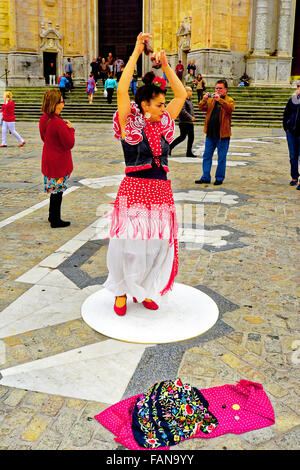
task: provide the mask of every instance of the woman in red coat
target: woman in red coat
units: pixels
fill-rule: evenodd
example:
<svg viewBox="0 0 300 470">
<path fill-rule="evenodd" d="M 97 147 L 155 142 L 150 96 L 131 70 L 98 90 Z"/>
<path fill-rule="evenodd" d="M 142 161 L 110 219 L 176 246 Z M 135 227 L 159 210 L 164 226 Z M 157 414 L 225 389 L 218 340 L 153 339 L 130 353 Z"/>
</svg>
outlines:
<svg viewBox="0 0 300 470">
<path fill-rule="evenodd" d="M 67 182 L 73 169 L 73 165 L 71 151 L 75 142 L 75 131 L 72 125 L 69 121 L 64 121 L 60 115 L 64 106 L 64 101 L 62 97 L 61 92 L 55 89 L 52 89 L 45 92 L 42 107 L 43 114 L 40 119 L 39 126 L 40 134 L 44 144 L 42 156 L 42 172 L 44 176 L 44 191 L 50 194 L 49 219 L 52 228 L 63 227 L 69 226 L 70 222 L 61 221 L 60 212 L 63 192 L 67 189 Z"/>
<path fill-rule="evenodd" d="M 25 146 L 25 142 L 15 129 L 15 113 L 14 115 L 15 108 L 15 104 L 12 98 L 12 94 L 9 90 L 4 93 L 4 103 L 1 108 L 1 112 L 3 113 L 2 130 L 2 144 L 0 147 L 7 147 L 7 130 L 9 130 L 11 134 L 15 136 L 19 142 L 19 147 Z"/>
</svg>

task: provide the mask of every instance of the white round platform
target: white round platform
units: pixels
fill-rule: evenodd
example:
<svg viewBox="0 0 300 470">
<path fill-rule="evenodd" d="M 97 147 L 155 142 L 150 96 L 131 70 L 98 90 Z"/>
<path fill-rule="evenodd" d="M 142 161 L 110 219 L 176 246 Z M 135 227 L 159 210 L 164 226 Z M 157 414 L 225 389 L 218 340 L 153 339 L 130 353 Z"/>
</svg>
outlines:
<svg viewBox="0 0 300 470">
<path fill-rule="evenodd" d="M 145 308 L 142 303 L 134 303 L 131 297 L 127 299 L 127 312 L 125 316 L 116 315 L 113 308 L 115 298 L 112 293 L 105 289 L 99 290 L 87 298 L 82 305 L 81 313 L 84 321 L 93 329 L 106 336 L 123 341 L 150 344 L 177 342 L 196 337 L 207 331 L 216 323 L 219 313 L 216 303 L 206 294 L 195 288 L 175 282 L 173 289 L 168 296 L 163 298 L 159 309 L 154 311 Z"/>
</svg>

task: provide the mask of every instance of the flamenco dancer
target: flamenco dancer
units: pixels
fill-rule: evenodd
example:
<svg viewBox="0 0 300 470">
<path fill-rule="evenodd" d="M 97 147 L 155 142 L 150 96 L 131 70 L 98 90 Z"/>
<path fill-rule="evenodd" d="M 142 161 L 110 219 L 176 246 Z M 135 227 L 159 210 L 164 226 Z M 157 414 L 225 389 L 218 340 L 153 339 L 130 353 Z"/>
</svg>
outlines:
<svg viewBox="0 0 300 470">
<path fill-rule="evenodd" d="M 164 51 L 153 54 L 154 68 L 158 68 L 160 64 L 174 93 L 174 99 L 165 107 L 166 84 L 165 80 L 155 76 L 153 72 L 148 72 L 143 79 L 145 85 L 138 88 L 135 97 L 135 102 L 131 102 L 128 92 L 130 84 L 139 56 L 144 52 L 149 52 L 148 40 L 152 37 L 147 33 L 140 33 L 137 38 L 135 48 L 120 78 L 117 94 L 118 109 L 114 116 L 114 136 L 121 141 L 125 158 L 126 174 L 120 185 L 111 216 L 112 220 L 110 232 L 110 239 L 107 256 L 107 263 L 109 274 L 104 286 L 115 295 L 114 311 L 118 315 L 125 315 L 127 307 L 127 295 L 133 297 L 133 302 L 142 302 L 145 308 L 156 310 L 159 306 L 161 297 L 171 289 L 178 271 L 178 252 L 176 211 L 170 182 L 167 178 L 168 168 L 168 148 L 173 139 L 175 125 L 174 121 L 180 112 L 187 96 L 185 88 L 168 64 Z"/>
</svg>

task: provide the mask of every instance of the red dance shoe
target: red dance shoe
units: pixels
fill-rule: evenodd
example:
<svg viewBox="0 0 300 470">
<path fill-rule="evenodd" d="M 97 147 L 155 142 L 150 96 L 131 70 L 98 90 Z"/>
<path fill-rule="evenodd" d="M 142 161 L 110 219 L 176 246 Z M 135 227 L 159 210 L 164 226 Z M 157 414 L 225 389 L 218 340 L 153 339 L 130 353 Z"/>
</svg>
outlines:
<svg viewBox="0 0 300 470">
<path fill-rule="evenodd" d="M 149 309 L 152 310 L 156 310 L 160 307 L 153 301 L 151 300 L 149 301 L 145 300 L 141 303 L 143 303 L 144 307 Z"/>
<path fill-rule="evenodd" d="M 133 296 L 133 301 L 134 303 L 138 303 L 136 298 L 134 297 Z"/>
<path fill-rule="evenodd" d="M 116 297 L 114 306 L 114 310 L 116 314 L 120 316 L 124 316 L 126 314 L 127 308 L 126 300 L 127 298 L 126 293 L 125 295 Z M 118 298 L 121 298 L 119 297 L 125 298 L 125 305 L 124 305 L 121 307 L 117 307 L 116 303 Z"/>
</svg>

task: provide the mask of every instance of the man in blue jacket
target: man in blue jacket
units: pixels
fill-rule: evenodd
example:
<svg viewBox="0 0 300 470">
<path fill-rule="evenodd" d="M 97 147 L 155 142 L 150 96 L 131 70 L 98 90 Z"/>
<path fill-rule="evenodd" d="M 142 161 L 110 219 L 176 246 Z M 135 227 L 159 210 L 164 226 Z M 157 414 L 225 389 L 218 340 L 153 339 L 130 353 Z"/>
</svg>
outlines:
<svg viewBox="0 0 300 470">
<path fill-rule="evenodd" d="M 289 100 L 284 111 L 283 120 L 283 127 L 285 131 L 288 145 L 290 162 L 291 170 L 291 177 L 290 186 L 297 186 L 296 190 L 300 190 L 300 184 L 298 184 L 299 175 L 298 158 L 300 154 L 300 81 L 296 82 L 297 87 L 297 91 Z"/>
<path fill-rule="evenodd" d="M 59 89 L 61 92 L 64 100 L 65 100 L 66 92 L 66 88 L 69 83 L 68 79 L 66 78 L 65 73 L 61 76 L 61 77 L 59 81 Z"/>
</svg>

